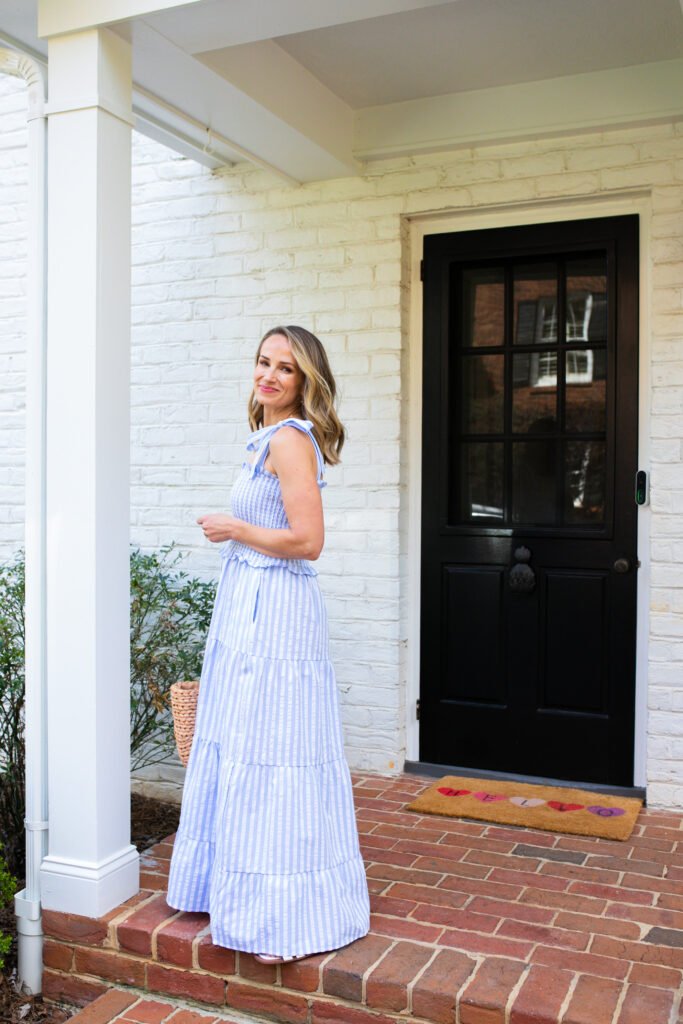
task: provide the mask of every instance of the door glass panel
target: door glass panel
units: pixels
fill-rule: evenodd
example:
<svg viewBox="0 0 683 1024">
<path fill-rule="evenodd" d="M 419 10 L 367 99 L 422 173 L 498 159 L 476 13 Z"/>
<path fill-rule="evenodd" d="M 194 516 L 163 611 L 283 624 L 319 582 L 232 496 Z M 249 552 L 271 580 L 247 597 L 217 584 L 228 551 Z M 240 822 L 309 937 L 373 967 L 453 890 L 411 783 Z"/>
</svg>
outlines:
<svg viewBox="0 0 683 1024">
<path fill-rule="evenodd" d="M 457 291 L 458 340 L 454 360 L 451 423 L 454 451 L 450 514 L 454 523 L 571 527 L 579 525 L 601 527 L 605 523 L 607 416 L 608 287 L 606 253 L 577 256 L 573 253 L 562 256 L 509 258 L 497 266 L 460 265 L 450 282 Z"/>
<path fill-rule="evenodd" d="M 606 430 L 606 384 L 604 372 L 604 349 L 583 349 L 578 351 L 570 350 L 566 352 L 565 421 L 566 430 L 572 432 L 597 432 Z"/>
<path fill-rule="evenodd" d="M 529 353 L 515 353 L 513 357 L 513 379 L 512 430 L 517 433 L 545 433 L 555 429 L 557 414 L 557 351 L 541 351 Z"/>
<path fill-rule="evenodd" d="M 514 442 L 512 446 L 512 518 L 515 523 L 546 525 L 555 523 L 557 502 L 556 471 L 556 443 L 555 439 Z"/>
<path fill-rule="evenodd" d="M 465 356 L 461 358 L 461 423 L 463 433 L 498 433 L 503 431 L 504 355 Z"/>
<path fill-rule="evenodd" d="M 518 265 L 514 271 L 514 310 L 513 319 L 515 344 L 555 344 L 558 339 L 557 302 L 557 268 L 555 262 L 530 265 Z"/>
<path fill-rule="evenodd" d="M 462 281 L 462 310 L 461 343 L 464 347 L 501 346 L 504 342 L 504 272 L 502 268 L 470 268 L 463 270 Z"/>
<path fill-rule="evenodd" d="M 503 444 L 499 442 L 465 442 L 460 445 L 460 499 L 459 520 L 467 522 L 476 522 L 484 520 L 500 520 L 504 518 L 503 497 Z"/>
<path fill-rule="evenodd" d="M 604 256 L 585 259 L 568 261 L 566 268 L 566 343 L 579 342 L 605 343 L 607 339 L 607 293 L 606 260 Z"/>
<path fill-rule="evenodd" d="M 573 524 L 598 524 L 604 522 L 605 510 L 606 476 L 605 443 L 601 441 L 581 441 L 577 440 L 566 443 L 565 458 L 565 522 Z"/>
</svg>

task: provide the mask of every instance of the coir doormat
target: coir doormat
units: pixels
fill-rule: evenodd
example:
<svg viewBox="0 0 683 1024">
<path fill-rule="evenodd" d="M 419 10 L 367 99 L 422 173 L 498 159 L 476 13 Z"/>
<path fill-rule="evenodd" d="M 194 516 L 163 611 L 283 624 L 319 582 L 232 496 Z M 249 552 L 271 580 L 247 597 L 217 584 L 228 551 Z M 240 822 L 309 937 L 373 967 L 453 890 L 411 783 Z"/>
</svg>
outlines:
<svg viewBox="0 0 683 1024">
<path fill-rule="evenodd" d="M 451 816 L 505 824 L 510 824 L 563 833 L 592 836 L 625 841 L 631 834 L 643 800 L 608 795 L 577 789 L 444 775 L 405 808 L 419 813 Z"/>
</svg>

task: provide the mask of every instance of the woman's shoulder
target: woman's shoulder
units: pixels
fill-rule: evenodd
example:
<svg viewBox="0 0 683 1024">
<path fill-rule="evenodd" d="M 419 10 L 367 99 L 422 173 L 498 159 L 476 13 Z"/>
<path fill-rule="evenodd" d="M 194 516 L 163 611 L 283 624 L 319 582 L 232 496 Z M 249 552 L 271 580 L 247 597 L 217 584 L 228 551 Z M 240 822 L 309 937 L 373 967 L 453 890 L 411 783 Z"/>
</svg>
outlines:
<svg viewBox="0 0 683 1024">
<path fill-rule="evenodd" d="M 307 439 L 307 435 L 312 438 L 312 432 L 300 426 L 296 422 L 283 422 L 277 425 L 279 429 L 273 431 L 270 441 L 270 450 L 276 457 L 280 454 L 286 457 L 310 459 L 315 453 Z M 297 421 L 302 423 L 307 421 Z"/>
<path fill-rule="evenodd" d="M 318 482 L 322 483 L 324 468 L 324 461 L 319 447 L 313 432 L 313 425 L 311 421 L 292 418 L 277 424 L 280 428 L 272 434 L 269 447 L 276 459 L 283 458 L 290 462 L 302 460 L 311 461 L 317 470 L 316 475 Z M 310 438 L 311 445 L 306 437 Z"/>
</svg>

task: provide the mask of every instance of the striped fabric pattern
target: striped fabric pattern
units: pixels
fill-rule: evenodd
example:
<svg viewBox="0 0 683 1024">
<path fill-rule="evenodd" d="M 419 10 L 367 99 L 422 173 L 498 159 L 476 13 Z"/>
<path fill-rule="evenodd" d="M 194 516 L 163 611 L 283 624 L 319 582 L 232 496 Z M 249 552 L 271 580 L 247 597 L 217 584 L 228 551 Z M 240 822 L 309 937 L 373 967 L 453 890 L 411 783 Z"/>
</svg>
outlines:
<svg viewBox="0 0 683 1024">
<path fill-rule="evenodd" d="M 180 821 L 171 859 L 167 903 L 180 910 L 209 912 L 213 943 L 235 949 L 285 956 L 334 950 L 369 932 L 369 898 L 364 866 L 359 847 L 349 769 L 345 758 L 336 680 L 329 657 L 327 616 L 315 569 L 304 560 L 274 558 L 228 543 L 222 550 L 221 572 L 203 662 L 194 739 L 186 773 Z M 288 419 L 250 435 L 249 450 L 258 449 L 254 462 L 245 461 L 233 491 L 233 515 L 275 529 L 287 525 L 277 477 L 263 469 L 272 432 L 287 423 L 305 431 L 317 449 L 320 485 L 323 461 L 308 421 Z"/>
<path fill-rule="evenodd" d="M 312 421 L 288 418 L 276 424 L 251 432 L 247 442 L 247 451 L 256 451 L 255 457 L 242 463 L 243 472 L 237 478 L 231 496 L 232 512 L 236 517 L 267 528 L 278 529 L 286 528 L 288 523 L 281 497 L 278 477 L 264 468 L 270 440 L 274 431 L 286 425 L 292 426 L 308 434 L 315 448 L 318 467 L 318 484 L 321 488 L 327 485 L 323 479 L 324 465 L 321 451 L 312 433 Z M 318 575 L 309 560 L 277 558 L 258 552 L 244 544 L 234 541 L 227 541 L 221 547 L 221 554 L 224 558 L 237 556 L 254 566 L 282 566 L 293 572 L 311 575 Z"/>
</svg>

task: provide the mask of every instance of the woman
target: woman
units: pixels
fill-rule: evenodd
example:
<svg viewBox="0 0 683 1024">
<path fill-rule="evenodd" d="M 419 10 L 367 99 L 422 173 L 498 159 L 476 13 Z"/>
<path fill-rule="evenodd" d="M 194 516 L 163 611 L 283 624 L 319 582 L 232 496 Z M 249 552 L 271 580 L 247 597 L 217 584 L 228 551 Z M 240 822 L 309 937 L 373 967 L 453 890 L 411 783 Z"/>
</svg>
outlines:
<svg viewBox="0 0 683 1024">
<path fill-rule="evenodd" d="M 367 934 L 369 927 L 369 896 L 355 819 L 350 775 L 344 752 L 335 676 L 328 654 L 327 618 L 314 567 L 325 540 L 321 493 L 324 464 L 338 463 L 345 432 L 334 410 L 335 384 L 324 349 L 317 337 L 301 327 L 278 327 L 266 333 L 258 347 L 249 406 L 250 434 L 246 448 L 256 455 L 245 460 L 232 492 L 232 515 L 210 514 L 197 519 L 209 541 L 223 543 L 222 566 L 202 668 L 195 731 L 185 779 L 180 819 L 170 866 L 167 903 L 180 910 L 209 912 L 213 943 L 255 954 L 264 963 L 280 963 L 337 948 Z"/>
</svg>

